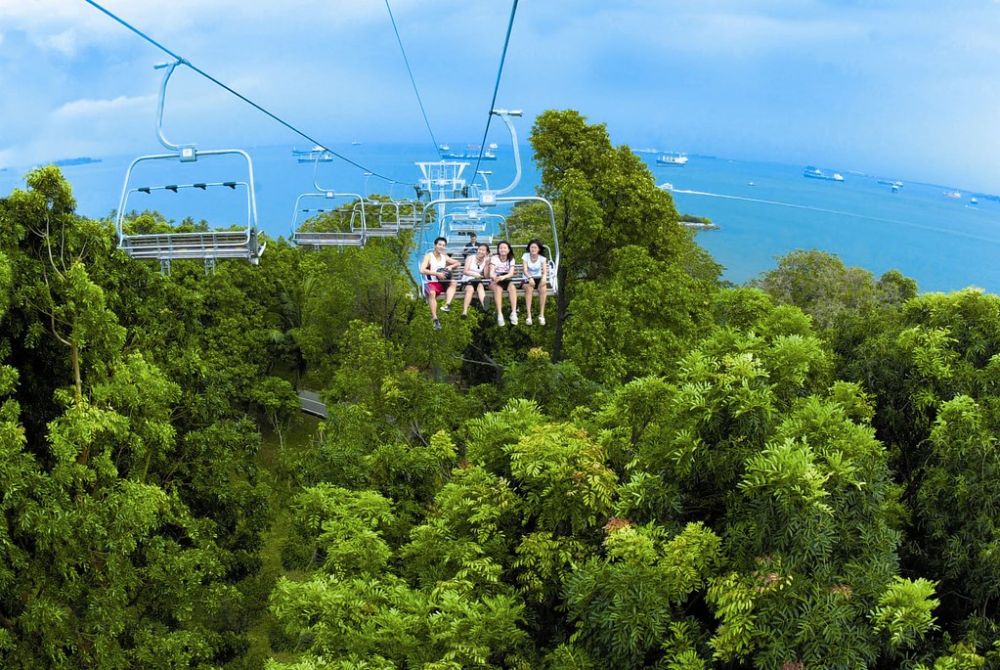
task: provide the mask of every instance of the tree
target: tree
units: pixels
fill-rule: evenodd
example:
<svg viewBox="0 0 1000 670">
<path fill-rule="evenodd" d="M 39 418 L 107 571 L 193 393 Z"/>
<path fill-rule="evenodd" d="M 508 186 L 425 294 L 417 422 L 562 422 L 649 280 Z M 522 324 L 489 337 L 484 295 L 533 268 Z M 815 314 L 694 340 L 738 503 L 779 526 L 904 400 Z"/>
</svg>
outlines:
<svg viewBox="0 0 1000 670">
<path fill-rule="evenodd" d="M 609 275 L 603 281 L 587 283 L 579 287 L 570 306 L 573 316 L 572 327 L 567 334 L 565 342 L 567 356 L 589 376 L 605 384 L 617 383 L 632 377 L 656 373 L 667 368 L 701 332 L 706 332 L 709 321 L 708 300 L 704 286 L 675 264 L 654 260 L 645 249 L 637 246 L 615 248 L 605 255 Z"/>
<path fill-rule="evenodd" d="M 584 376 L 576 364 L 570 361 L 553 362 L 548 354 L 540 348 L 531 348 L 523 360 L 513 362 L 503 372 L 503 394 L 507 399 L 522 398 L 536 402 L 548 415 L 558 419 L 567 419 L 575 408 L 588 405 L 599 387 Z"/>
<path fill-rule="evenodd" d="M 823 331 L 833 328 L 842 316 L 856 315 L 863 316 L 880 306 L 898 306 L 916 294 L 916 283 L 895 270 L 889 270 L 877 282 L 869 271 L 856 267 L 847 267 L 838 256 L 816 250 L 796 250 L 778 259 L 778 267 L 765 273 L 755 283 L 780 302 L 797 306 L 812 317 L 817 330 Z"/>
<path fill-rule="evenodd" d="M 16 301 L 37 311 L 42 315 L 53 338 L 68 349 L 76 401 L 83 399 L 83 365 L 99 365 L 122 344 L 124 333 L 111 312 L 106 308 L 103 290 L 91 280 L 85 264 L 87 257 L 109 251 L 107 231 L 98 223 L 79 218 L 74 213 L 75 203 L 69 186 L 57 168 L 49 166 L 32 171 L 26 178 L 30 191 L 15 191 L 6 201 L 9 214 L 3 218 L 23 222 L 13 229 L 25 236 L 19 240 L 23 252 L 15 257 L 19 264 L 18 273 L 33 277 L 35 281 L 20 283 Z"/>
<path fill-rule="evenodd" d="M 653 260 L 673 263 L 700 282 L 715 283 L 719 268 L 694 244 L 692 234 L 678 225 L 678 215 L 669 194 L 656 187 L 651 174 L 641 159 L 625 147 L 613 148 L 604 125 L 590 125 L 578 112 L 549 110 L 538 116 L 532 131 L 531 141 L 541 173 L 541 193 L 554 202 L 562 257 L 560 266 L 553 357 L 558 362 L 562 356 L 563 332 L 578 285 L 606 276 L 609 271 L 607 256 L 609 251 L 632 245 L 645 248 Z M 580 329 L 587 326 L 577 321 Z"/>
<path fill-rule="evenodd" d="M 227 421 L 249 405 L 244 392 L 263 368 L 254 340 L 264 329 L 241 288 L 239 270 L 223 270 L 213 278 L 190 274 L 182 263 L 171 280 L 112 251 L 112 227 L 108 221 L 93 221 L 74 215 L 72 194 L 57 169 L 39 169 L 28 176 L 29 191 L 16 191 L 0 205 L 0 356 L 15 361 L 16 369 L 0 368 L 3 400 L 1 439 L 5 465 L 0 476 L 6 510 L 0 533 L 5 570 L 0 584 L 1 636 L 0 663 L 6 667 L 209 667 L 226 663 L 241 654 L 245 600 L 234 585 L 256 571 L 266 492 L 255 480 L 253 457 L 260 438 L 252 424 Z"/>
</svg>

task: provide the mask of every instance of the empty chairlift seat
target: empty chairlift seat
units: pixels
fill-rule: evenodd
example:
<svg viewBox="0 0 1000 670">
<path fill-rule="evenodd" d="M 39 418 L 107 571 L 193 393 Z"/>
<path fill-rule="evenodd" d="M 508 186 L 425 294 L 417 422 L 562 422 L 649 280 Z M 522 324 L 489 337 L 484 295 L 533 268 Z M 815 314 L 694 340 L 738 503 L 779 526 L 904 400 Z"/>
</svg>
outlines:
<svg viewBox="0 0 1000 670">
<path fill-rule="evenodd" d="M 422 218 L 421 203 L 409 201 L 390 200 L 377 202 L 379 227 L 395 234 L 402 230 L 411 230 L 420 223 Z"/>
<path fill-rule="evenodd" d="M 213 263 L 216 259 L 241 259 L 257 265 L 266 246 L 257 229 L 257 218 L 253 182 L 253 168 L 250 156 L 241 150 L 233 149 L 198 151 L 189 147 L 177 154 L 161 154 L 142 156 L 134 160 L 128 168 L 116 218 L 116 229 L 119 248 L 134 259 L 159 261 L 168 269 L 172 260 L 202 260 Z M 131 230 L 127 215 L 130 204 L 138 194 L 150 195 L 158 191 L 178 192 L 189 189 L 207 192 L 220 189 L 242 190 L 246 195 L 246 224 L 240 228 L 215 230 L 138 233 Z M 247 170 L 244 180 L 236 181 L 202 182 L 134 187 L 130 185 L 134 168 L 143 162 L 174 161 L 193 162 L 201 157 L 236 155 L 245 159 Z"/>
<path fill-rule="evenodd" d="M 339 193 L 332 191 L 319 191 L 300 194 L 296 200 L 292 222 L 292 239 L 296 245 L 308 247 L 328 247 L 363 246 L 368 235 L 364 199 L 360 194 L 348 193 Z M 327 204 L 321 207 L 309 207 L 305 206 L 321 198 Z"/>
<path fill-rule="evenodd" d="M 395 208 L 390 203 L 386 203 L 379 201 L 368 201 L 366 205 L 369 211 L 369 221 L 375 220 L 376 225 L 369 225 L 367 229 L 367 236 L 369 239 L 376 238 L 381 238 L 398 237 L 400 230 Z"/>
</svg>

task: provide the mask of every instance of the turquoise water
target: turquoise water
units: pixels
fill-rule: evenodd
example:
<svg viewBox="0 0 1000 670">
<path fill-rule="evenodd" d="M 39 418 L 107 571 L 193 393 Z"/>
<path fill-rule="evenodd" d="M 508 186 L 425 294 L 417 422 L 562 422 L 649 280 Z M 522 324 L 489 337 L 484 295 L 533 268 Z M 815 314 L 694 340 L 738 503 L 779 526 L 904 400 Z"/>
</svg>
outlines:
<svg viewBox="0 0 1000 670">
<path fill-rule="evenodd" d="M 839 254 L 847 264 L 862 266 L 877 274 L 893 267 L 918 280 L 921 290 L 953 290 L 973 284 L 1000 293 L 1000 203 L 981 199 L 976 207 L 969 204 L 968 195 L 956 200 L 942 194 L 957 188 L 908 183 L 896 194 L 872 177 L 847 173 L 843 183 L 802 178 L 802 166 L 692 156 L 686 168 L 650 166 L 658 183 L 672 182 L 678 210 L 712 218 L 722 230 L 700 233 L 698 239 L 725 268 L 725 278 L 739 283 L 774 266 L 776 257 L 798 248 L 817 248 Z M 298 193 L 313 190 L 313 165 L 296 163 L 288 146 L 251 148 L 254 157 L 260 227 L 271 235 L 288 237 L 292 228 L 293 204 Z M 221 225 L 246 222 L 245 194 L 221 188 L 204 193 L 193 189 L 176 194 L 161 192 L 128 201 L 128 209 L 157 209 L 176 219 L 189 215 Z M 131 157 L 116 157 L 94 164 L 62 168 L 74 188 L 80 214 L 105 217 L 117 207 L 124 173 Z M 398 181 L 413 183 L 419 176 L 414 161 L 437 159 L 425 145 L 372 145 L 331 147 L 376 171 Z M 245 169 L 235 160 L 222 158 L 193 164 L 144 167 L 136 172 L 133 185 L 239 180 Z M 337 161 L 320 165 L 319 186 L 345 191 L 387 193 L 390 186 L 375 177 L 365 178 L 357 168 Z M 484 161 L 479 169 L 492 170 L 491 185 L 505 186 L 513 176 L 509 147 L 501 146 L 498 161 Z M 0 173 L 0 194 L 20 185 L 24 170 L 10 169 Z M 531 194 L 539 176 L 529 160 L 516 193 Z M 392 186 L 395 197 L 412 197 L 412 187 Z"/>
<path fill-rule="evenodd" d="M 872 177 L 844 173 L 845 183 L 802 178 L 800 166 L 692 158 L 686 168 L 662 168 L 657 171 L 658 180 L 673 182 L 678 209 L 710 217 L 721 226 L 721 231 L 702 233 L 698 240 L 725 266 L 727 278 L 740 283 L 774 264 L 774 258 L 797 248 L 816 248 L 836 253 L 848 264 L 862 266 L 878 274 L 893 267 L 918 280 L 922 290 L 952 290 L 975 284 L 996 293 L 1000 286 L 1000 204 L 980 198 L 979 205 L 970 205 L 967 193 L 957 200 L 944 197 L 947 187 L 908 183 L 896 194 Z M 681 194 L 676 190 L 689 190 L 712 195 Z"/>
</svg>

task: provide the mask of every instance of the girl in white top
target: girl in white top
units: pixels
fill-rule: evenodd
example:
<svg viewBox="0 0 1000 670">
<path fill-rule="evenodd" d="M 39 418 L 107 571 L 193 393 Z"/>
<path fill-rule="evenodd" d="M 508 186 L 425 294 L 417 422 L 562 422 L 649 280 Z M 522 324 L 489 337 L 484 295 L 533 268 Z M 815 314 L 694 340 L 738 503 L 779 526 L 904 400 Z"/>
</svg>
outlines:
<svg viewBox="0 0 1000 670">
<path fill-rule="evenodd" d="M 476 253 L 467 257 L 464 264 L 462 279 L 465 285 L 465 294 L 462 314 L 462 318 L 466 318 L 473 295 L 473 291 L 477 292 L 481 307 L 485 312 L 485 290 L 483 284 L 488 273 L 489 263 L 489 245 L 481 244 L 476 247 Z"/>
<path fill-rule="evenodd" d="M 541 255 L 541 242 L 536 239 L 529 242 L 526 253 L 522 255 L 526 308 L 527 314 L 526 325 L 532 325 L 532 305 L 533 295 L 536 289 L 540 295 L 539 316 L 539 322 L 543 327 L 546 323 L 544 313 L 547 295 L 548 273 L 548 266 L 547 259 Z"/>
<path fill-rule="evenodd" d="M 512 325 L 517 325 L 517 294 L 514 279 L 516 268 L 511 245 L 505 240 L 498 243 L 497 248 L 497 253 L 491 257 L 488 269 L 488 275 L 492 281 L 492 288 L 497 314 L 497 321 L 500 326 L 505 325 L 502 309 L 502 296 L 505 289 L 508 293 L 511 305 L 510 320 Z"/>
</svg>

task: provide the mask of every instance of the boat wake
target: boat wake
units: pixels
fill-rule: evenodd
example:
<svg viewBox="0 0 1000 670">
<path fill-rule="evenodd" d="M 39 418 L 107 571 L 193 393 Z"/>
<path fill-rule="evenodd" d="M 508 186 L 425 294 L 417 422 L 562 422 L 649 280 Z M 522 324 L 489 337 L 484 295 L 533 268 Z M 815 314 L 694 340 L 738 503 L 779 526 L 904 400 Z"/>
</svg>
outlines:
<svg viewBox="0 0 1000 670">
<path fill-rule="evenodd" d="M 901 220 L 891 219 L 844 211 L 772 200 L 683 189 L 672 189 L 671 193 L 715 198 L 720 199 L 740 201 L 804 210 L 897 225 L 971 239 L 1000 245 L 1000 239 L 986 237 L 956 230 L 924 225 Z"/>
</svg>

